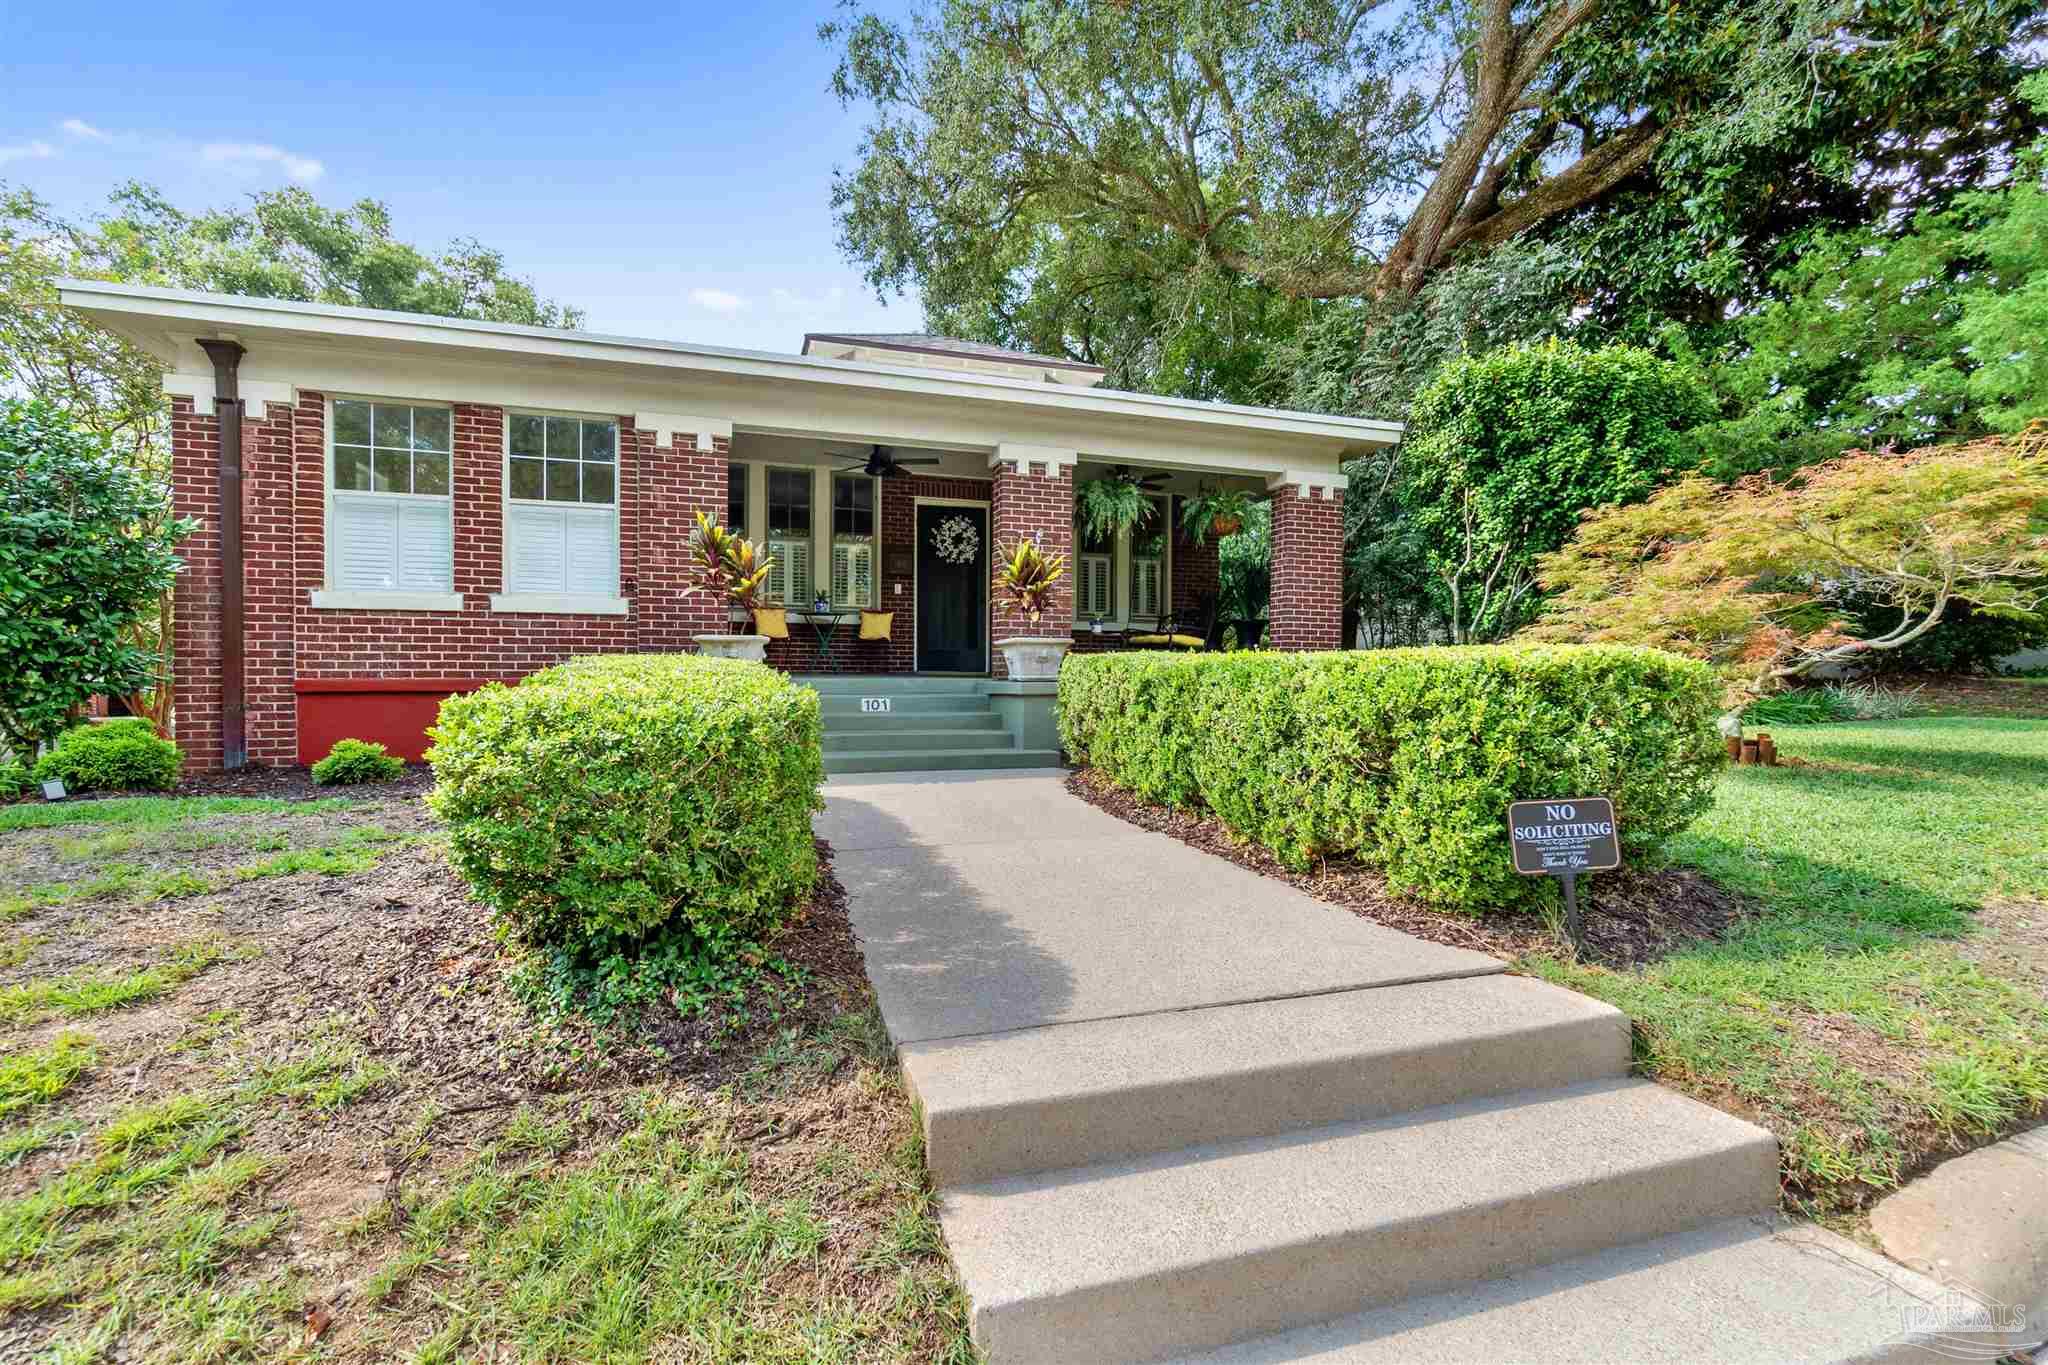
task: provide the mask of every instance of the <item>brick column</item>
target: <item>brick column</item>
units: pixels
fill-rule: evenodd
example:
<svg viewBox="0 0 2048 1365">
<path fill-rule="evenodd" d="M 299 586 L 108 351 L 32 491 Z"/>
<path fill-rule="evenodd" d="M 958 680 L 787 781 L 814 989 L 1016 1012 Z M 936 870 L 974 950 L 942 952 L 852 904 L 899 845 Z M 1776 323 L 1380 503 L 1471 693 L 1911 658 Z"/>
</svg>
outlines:
<svg viewBox="0 0 2048 1365">
<path fill-rule="evenodd" d="M 220 644 L 220 528 L 217 507 L 218 460 L 216 446 L 216 420 L 210 408 L 198 408 L 190 397 L 179 395 L 171 399 L 172 503 L 176 516 L 193 518 L 199 526 L 177 549 L 181 565 L 174 587 L 172 728 L 187 772 L 218 771 L 222 763 Z"/>
<path fill-rule="evenodd" d="M 1312 474 L 1291 471 L 1270 480 L 1272 508 L 1272 550 L 1270 624 L 1272 647 L 1277 650 L 1328 650 L 1342 647 L 1343 534 L 1342 502 L 1345 479 L 1341 474 Z"/>
<path fill-rule="evenodd" d="M 1067 557 L 1067 573 L 1056 583 L 1039 622 L 997 600 L 991 587 L 991 666 L 994 677 L 1006 676 L 1004 662 L 993 642 L 1011 637 L 1068 635 L 1073 619 L 1073 536 L 1075 451 L 1007 443 L 1000 445 L 990 462 L 992 471 L 990 570 L 1021 538 L 1035 539 L 1043 553 Z"/>
<path fill-rule="evenodd" d="M 725 516 L 731 424 L 702 418 L 643 412 L 621 423 L 621 445 L 632 442 L 637 488 L 635 583 L 627 589 L 635 596 L 639 650 L 650 652 L 687 652 L 695 649 L 691 636 L 727 630 L 727 605 L 723 598 L 684 591 L 700 581 L 689 551 L 698 509 L 722 524 Z"/>
</svg>

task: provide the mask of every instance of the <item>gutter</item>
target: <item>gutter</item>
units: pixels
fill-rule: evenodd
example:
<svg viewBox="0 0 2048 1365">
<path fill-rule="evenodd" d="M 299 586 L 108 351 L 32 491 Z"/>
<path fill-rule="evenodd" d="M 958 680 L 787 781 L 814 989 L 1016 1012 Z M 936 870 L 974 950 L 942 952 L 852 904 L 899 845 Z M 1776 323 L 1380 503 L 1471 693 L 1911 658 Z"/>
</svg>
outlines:
<svg viewBox="0 0 2048 1365">
<path fill-rule="evenodd" d="M 247 766 L 245 659 L 244 560 L 242 525 L 243 497 L 242 424 L 244 405 L 238 394 L 238 365 L 246 350 L 237 342 L 203 338 L 196 342 L 214 363 L 220 538 L 220 697 L 223 768 L 232 771 Z"/>
</svg>

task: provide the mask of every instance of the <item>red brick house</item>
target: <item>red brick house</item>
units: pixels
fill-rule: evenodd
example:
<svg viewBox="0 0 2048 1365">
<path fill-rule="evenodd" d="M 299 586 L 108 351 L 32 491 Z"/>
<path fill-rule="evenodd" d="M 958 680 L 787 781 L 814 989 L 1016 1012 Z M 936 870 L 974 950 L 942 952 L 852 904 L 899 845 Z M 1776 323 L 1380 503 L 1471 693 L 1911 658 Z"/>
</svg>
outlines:
<svg viewBox="0 0 2048 1365">
<path fill-rule="evenodd" d="M 1177 614 L 1185 619 L 1216 592 L 1216 552 L 1179 532 L 1179 500 L 1204 487 L 1237 487 L 1273 499 L 1275 547 L 1269 637 L 1276 648 L 1330 648 L 1340 643 L 1342 460 L 1398 439 L 1399 425 L 1102 390 L 1092 367 L 935 337 L 811 335 L 795 356 L 350 308 L 72 280 L 62 302 L 152 351 L 169 370 L 176 510 L 199 521 L 177 590 L 175 729 L 192 768 L 311 762 L 344 734 L 381 740 L 414 756 L 441 697 L 589 652 L 688 650 L 694 634 L 726 629 L 726 607 L 689 588 L 688 536 L 699 509 L 767 543 L 781 564 L 774 586 L 791 609 L 790 638 L 770 645 L 770 662 L 795 673 L 1002 675 L 993 641 L 1047 630 L 1009 617 L 988 593 L 989 553 L 1029 534 L 1073 561 L 1053 610 L 1084 649 Z M 1114 471 L 1144 479 L 1160 510 L 1148 530 L 1095 544 L 1076 535 L 1075 486 Z M 889 640 L 866 642 L 831 623 L 853 607 L 894 612 Z M 955 553 L 933 558 L 942 531 Z"/>
</svg>

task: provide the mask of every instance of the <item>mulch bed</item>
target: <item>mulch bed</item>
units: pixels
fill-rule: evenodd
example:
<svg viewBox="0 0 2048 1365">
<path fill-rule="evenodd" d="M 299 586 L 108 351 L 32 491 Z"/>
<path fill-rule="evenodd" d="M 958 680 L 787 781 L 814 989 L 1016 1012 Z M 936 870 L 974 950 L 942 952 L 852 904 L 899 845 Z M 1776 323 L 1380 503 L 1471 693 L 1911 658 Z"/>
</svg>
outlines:
<svg viewBox="0 0 2048 1365">
<path fill-rule="evenodd" d="M 433 785 L 432 768 L 425 763 L 409 763 L 404 774 L 392 782 L 343 786 L 323 786 L 314 782 L 307 767 L 246 767 L 238 770 L 190 775 L 181 780 L 172 795 L 209 797 L 218 796 L 252 797 L 289 800 L 305 800 L 341 796 L 416 798 L 424 795 Z M 161 793 L 132 793 L 157 795 Z"/>
<path fill-rule="evenodd" d="M 1956 712 L 2024 718 L 2048 718 L 2048 686 L 1988 676 L 1964 675 L 1905 675 L 1878 679 L 1885 688 L 1904 692 L 1919 689 L 1918 701 L 1923 707 L 1939 712 Z"/>
<path fill-rule="evenodd" d="M 1472 917 L 1446 913 L 1389 890 L 1380 872 L 1354 860 L 1326 860 L 1305 871 L 1292 871 L 1265 849 L 1241 840 L 1211 814 L 1143 802 L 1090 768 L 1070 773 L 1066 784 L 1072 794 L 1134 825 L 1163 834 L 1290 885 L 1369 920 L 1432 942 L 1483 952 L 1509 961 L 1530 953 L 1557 953 L 1563 948 L 1536 916 L 1524 913 Z M 1628 967 L 1650 962 L 1697 941 L 1721 938 L 1749 912 L 1744 902 L 1691 869 L 1647 871 L 1625 868 L 1583 880 L 1579 889 L 1585 940 L 1578 961 L 1612 967 Z"/>
</svg>

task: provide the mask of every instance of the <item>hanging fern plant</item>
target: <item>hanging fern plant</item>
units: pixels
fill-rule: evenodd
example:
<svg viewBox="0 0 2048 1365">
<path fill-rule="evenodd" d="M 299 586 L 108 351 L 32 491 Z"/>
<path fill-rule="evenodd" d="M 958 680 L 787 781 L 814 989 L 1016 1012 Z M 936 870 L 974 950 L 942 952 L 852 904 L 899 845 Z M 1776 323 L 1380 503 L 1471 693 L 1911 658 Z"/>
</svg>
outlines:
<svg viewBox="0 0 2048 1365">
<path fill-rule="evenodd" d="M 1077 500 L 1085 535 L 1091 540 L 1102 540 L 1143 525 L 1156 514 L 1156 503 L 1135 482 L 1118 478 L 1100 478 L 1081 484 L 1077 491 Z"/>
</svg>

